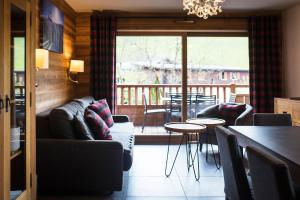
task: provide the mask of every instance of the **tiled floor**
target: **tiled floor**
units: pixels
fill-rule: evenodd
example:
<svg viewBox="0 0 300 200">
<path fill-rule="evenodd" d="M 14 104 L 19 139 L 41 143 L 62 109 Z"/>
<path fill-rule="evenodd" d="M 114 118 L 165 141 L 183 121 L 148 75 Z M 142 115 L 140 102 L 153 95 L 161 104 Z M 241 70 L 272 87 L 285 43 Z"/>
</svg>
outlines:
<svg viewBox="0 0 300 200">
<path fill-rule="evenodd" d="M 167 179 L 164 174 L 167 145 L 136 145 L 134 153 L 134 163 L 128 175 L 127 173 L 126 178 L 129 178 L 128 183 L 124 185 L 124 188 L 122 192 L 116 192 L 112 195 L 106 197 L 92 196 L 54 197 L 44 197 L 38 199 L 45 200 L 124 200 L 202 200 L 224 200 L 224 194 L 223 190 L 224 186 L 223 179 L 223 174 L 222 170 L 217 170 L 214 164 L 212 155 L 209 156 L 209 162 L 205 162 L 205 153 L 200 154 L 200 169 L 201 177 L 199 182 L 195 181 L 192 169 L 189 173 L 186 166 L 185 148 L 182 148 L 180 152 L 172 175 Z M 175 152 L 178 146 L 171 146 L 171 155 L 175 155 Z"/>
</svg>

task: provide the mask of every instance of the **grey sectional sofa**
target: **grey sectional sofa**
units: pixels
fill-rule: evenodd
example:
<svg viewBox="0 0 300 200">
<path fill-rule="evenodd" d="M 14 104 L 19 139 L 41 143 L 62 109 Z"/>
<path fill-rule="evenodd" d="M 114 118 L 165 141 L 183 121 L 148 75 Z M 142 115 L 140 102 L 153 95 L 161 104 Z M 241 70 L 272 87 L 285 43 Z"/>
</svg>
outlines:
<svg viewBox="0 0 300 200">
<path fill-rule="evenodd" d="M 70 193 L 74 192 L 79 193 L 97 193 L 118 191 L 122 190 L 123 171 L 128 171 L 131 167 L 133 159 L 134 136 L 133 131 L 133 125 L 129 120 L 127 116 L 113 116 L 114 120 L 114 126 L 110 128 L 113 141 L 82 140 L 78 139 L 74 133 L 73 118 L 77 111 L 83 112 L 86 107 L 95 100 L 91 97 L 85 97 L 80 99 L 75 99 L 68 103 L 60 107 L 41 113 L 37 115 L 37 180 L 39 193 L 58 193 L 56 192 Z"/>
</svg>

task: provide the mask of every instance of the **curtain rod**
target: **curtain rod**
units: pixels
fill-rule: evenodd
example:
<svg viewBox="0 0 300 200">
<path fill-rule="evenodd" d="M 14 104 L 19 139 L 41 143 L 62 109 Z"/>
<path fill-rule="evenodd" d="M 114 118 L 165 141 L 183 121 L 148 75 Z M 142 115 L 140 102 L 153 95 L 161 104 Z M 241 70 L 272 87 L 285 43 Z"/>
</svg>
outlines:
<svg viewBox="0 0 300 200">
<path fill-rule="evenodd" d="M 101 10 L 103 11 L 97 10 L 93 10 L 93 13 L 98 14 L 113 14 L 118 18 L 122 18 L 126 19 L 130 18 L 134 18 L 155 19 L 169 19 L 171 18 L 176 19 L 193 20 L 197 20 L 201 19 L 201 18 L 194 16 L 189 16 L 185 13 L 162 13 L 144 12 L 146 13 L 140 12 L 127 12 L 115 10 Z M 220 15 L 216 16 L 212 16 L 208 19 L 248 19 L 249 17 L 260 16 L 281 16 L 281 12 L 279 11 L 268 11 L 264 12 L 260 11 L 262 12 L 247 12 L 249 13 L 235 12 L 221 13 Z"/>
</svg>

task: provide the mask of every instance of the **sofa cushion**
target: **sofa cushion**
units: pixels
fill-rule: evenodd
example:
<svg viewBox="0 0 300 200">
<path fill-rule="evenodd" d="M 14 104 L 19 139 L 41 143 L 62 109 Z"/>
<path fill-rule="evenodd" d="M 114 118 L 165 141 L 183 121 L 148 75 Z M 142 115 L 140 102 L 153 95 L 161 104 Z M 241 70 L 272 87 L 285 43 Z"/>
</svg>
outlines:
<svg viewBox="0 0 300 200">
<path fill-rule="evenodd" d="M 132 165 L 133 157 L 133 147 L 135 142 L 134 137 L 134 127 L 132 122 L 126 122 L 124 123 L 116 123 L 110 128 L 110 132 L 112 136 L 114 141 L 117 141 L 121 143 L 123 147 L 124 151 L 124 155 L 123 170 L 126 171 L 130 169 Z"/>
<path fill-rule="evenodd" d="M 73 123 L 74 125 L 74 130 L 77 138 L 85 140 L 94 140 L 92 133 L 86 122 L 82 113 L 81 112 L 77 112 L 77 113 L 74 117 Z"/>
<path fill-rule="evenodd" d="M 97 113 L 100 117 L 104 120 L 108 127 L 112 127 L 114 123 L 112 115 L 109 107 L 105 98 L 94 103 L 87 107 Z"/>
<path fill-rule="evenodd" d="M 219 113 L 220 117 L 226 121 L 225 127 L 226 126 L 230 126 L 235 125 L 235 122 L 238 117 L 246 110 L 246 105 L 244 104 L 220 104 L 219 109 Z"/>
<path fill-rule="evenodd" d="M 94 138 L 97 140 L 112 140 L 112 135 L 111 137 L 109 128 L 101 117 L 91 109 L 88 108 L 85 110 L 84 117 L 93 133 Z"/>
<path fill-rule="evenodd" d="M 50 114 L 49 119 L 49 124 L 51 131 L 52 138 L 53 137 L 59 139 L 76 139 L 76 135 L 75 135 L 73 127 L 73 123 L 74 115 L 78 112 L 84 113 L 84 109 L 82 107 L 79 103 L 75 101 L 72 101 L 60 107 L 53 109 Z"/>
</svg>

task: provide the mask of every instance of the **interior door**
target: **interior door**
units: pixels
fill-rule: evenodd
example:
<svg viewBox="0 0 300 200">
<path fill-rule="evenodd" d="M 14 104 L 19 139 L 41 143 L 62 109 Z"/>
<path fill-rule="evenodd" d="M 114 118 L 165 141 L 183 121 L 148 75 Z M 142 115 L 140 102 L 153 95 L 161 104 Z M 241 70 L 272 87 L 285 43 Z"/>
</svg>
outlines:
<svg viewBox="0 0 300 200">
<path fill-rule="evenodd" d="M 30 81 L 30 52 L 31 48 L 30 37 L 31 33 L 30 26 L 30 1 L 26 0 L 4 0 L 0 2 L 0 63 L 1 61 L 0 70 L 0 139 L 0 200 L 15 200 L 30 199 L 30 162 Z"/>
<path fill-rule="evenodd" d="M 11 48 L 10 63 L 10 146 L 10 168 L 11 172 L 10 181 L 10 200 L 19 199 L 29 199 L 30 193 L 30 116 L 30 38 L 30 6 L 28 0 L 23 1 L 12 1 L 10 5 L 11 18 L 10 21 L 10 44 Z"/>
<path fill-rule="evenodd" d="M 9 91 L 9 79 L 10 73 L 9 68 L 10 64 L 9 62 L 10 50 L 9 52 L 10 46 L 10 42 L 8 39 L 10 36 L 10 21 L 8 16 L 10 15 L 10 1 L 4 0 L 0 2 L 0 62 L 0 199 L 6 200 L 10 198 L 10 143 L 7 141 L 10 141 L 10 113 L 6 110 L 6 106 L 5 97 L 10 94 Z"/>
</svg>

